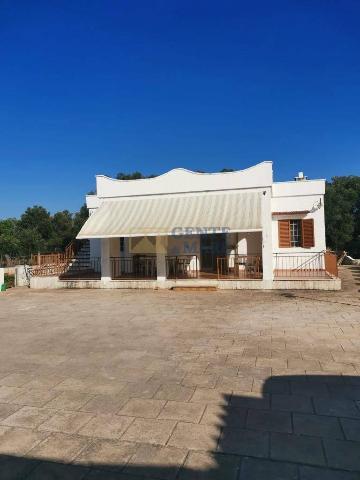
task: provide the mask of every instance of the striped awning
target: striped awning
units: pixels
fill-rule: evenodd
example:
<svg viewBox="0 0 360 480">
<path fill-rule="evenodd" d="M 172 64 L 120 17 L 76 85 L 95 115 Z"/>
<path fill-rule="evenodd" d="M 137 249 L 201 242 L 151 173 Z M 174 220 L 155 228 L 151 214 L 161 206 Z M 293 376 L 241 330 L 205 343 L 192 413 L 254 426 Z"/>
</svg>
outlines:
<svg viewBox="0 0 360 480">
<path fill-rule="evenodd" d="M 248 192 L 206 193 L 188 195 L 152 196 L 137 198 L 125 198 L 114 200 L 104 200 L 100 206 L 88 219 L 77 236 L 78 239 L 120 237 L 151 236 L 181 234 L 211 233 L 211 229 L 216 229 L 231 232 L 261 230 L 261 192 Z"/>
</svg>

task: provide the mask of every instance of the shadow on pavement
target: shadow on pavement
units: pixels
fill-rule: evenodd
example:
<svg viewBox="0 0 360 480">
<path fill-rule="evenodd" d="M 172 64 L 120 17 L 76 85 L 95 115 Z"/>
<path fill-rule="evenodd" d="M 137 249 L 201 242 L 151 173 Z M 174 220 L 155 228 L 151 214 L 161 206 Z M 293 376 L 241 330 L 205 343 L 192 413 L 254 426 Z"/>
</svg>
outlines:
<svg viewBox="0 0 360 480">
<path fill-rule="evenodd" d="M 42 458 L 31 458 L 31 452 L 25 457 L 4 454 L 0 455 L 0 480 L 24 479 L 31 480 L 78 480 L 82 479 L 101 480 L 169 479 L 192 480 L 196 479 L 243 480 L 360 480 L 360 377 L 348 376 L 307 376 L 269 377 L 264 383 L 262 393 L 245 395 L 235 394 L 222 396 L 224 405 L 210 405 L 205 412 L 200 424 L 181 423 L 181 429 L 176 427 L 166 447 L 118 441 L 109 441 L 113 446 L 113 461 L 101 463 L 99 452 L 95 450 L 96 442 L 81 453 L 71 465 Z"/>
</svg>

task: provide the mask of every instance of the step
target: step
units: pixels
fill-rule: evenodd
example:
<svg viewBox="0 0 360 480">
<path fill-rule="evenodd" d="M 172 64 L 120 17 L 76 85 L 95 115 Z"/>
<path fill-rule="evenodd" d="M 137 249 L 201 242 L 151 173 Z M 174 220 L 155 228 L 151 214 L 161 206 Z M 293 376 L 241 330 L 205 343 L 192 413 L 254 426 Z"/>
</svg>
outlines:
<svg viewBox="0 0 360 480">
<path fill-rule="evenodd" d="M 217 291 L 217 286 L 202 286 L 198 285 L 200 286 L 175 286 L 170 289 L 173 291 Z"/>
</svg>

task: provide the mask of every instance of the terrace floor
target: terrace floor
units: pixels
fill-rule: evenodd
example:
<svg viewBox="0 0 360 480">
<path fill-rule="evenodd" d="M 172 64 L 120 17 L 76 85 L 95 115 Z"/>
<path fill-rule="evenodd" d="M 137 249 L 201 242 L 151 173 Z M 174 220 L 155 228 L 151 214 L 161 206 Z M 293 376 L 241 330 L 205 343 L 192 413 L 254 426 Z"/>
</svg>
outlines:
<svg viewBox="0 0 360 480">
<path fill-rule="evenodd" d="M 360 473 L 360 270 L 350 266 L 341 270 L 344 288 L 343 292 L 276 292 L 238 291 L 192 292 L 104 290 L 47 290 L 11 289 L 0 295 L 0 479 L 83 479 L 100 480 L 173 479 L 266 480 L 283 479 L 316 480 L 356 480 Z"/>
</svg>

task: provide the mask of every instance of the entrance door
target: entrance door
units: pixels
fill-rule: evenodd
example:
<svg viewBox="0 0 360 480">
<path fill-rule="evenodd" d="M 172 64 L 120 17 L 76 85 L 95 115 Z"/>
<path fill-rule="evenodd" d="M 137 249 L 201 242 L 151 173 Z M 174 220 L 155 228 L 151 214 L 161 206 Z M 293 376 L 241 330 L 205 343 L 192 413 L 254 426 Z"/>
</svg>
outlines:
<svg viewBox="0 0 360 480">
<path fill-rule="evenodd" d="M 206 234 L 200 235 L 200 263 L 201 271 L 212 272 L 216 272 L 217 266 L 217 257 L 222 257 L 226 256 L 226 234 L 220 233 L 222 234 Z"/>
</svg>

